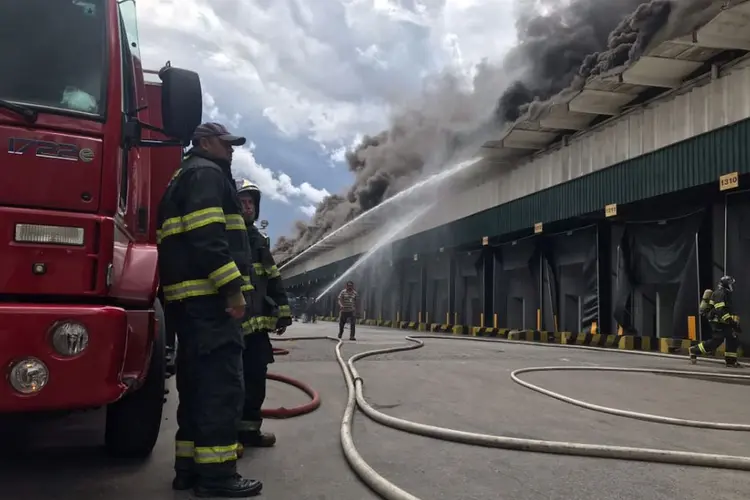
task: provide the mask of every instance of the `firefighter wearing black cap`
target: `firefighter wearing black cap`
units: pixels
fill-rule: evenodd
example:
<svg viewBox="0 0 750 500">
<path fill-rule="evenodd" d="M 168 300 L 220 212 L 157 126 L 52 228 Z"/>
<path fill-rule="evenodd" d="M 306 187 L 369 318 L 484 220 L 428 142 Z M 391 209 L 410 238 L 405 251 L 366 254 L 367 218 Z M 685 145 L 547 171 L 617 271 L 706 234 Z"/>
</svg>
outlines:
<svg viewBox="0 0 750 500">
<path fill-rule="evenodd" d="M 193 137 L 193 145 L 167 187 L 158 209 L 158 244 L 160 281 L 167 308 L 178 336 L 177 372 L 178 406 L 174 490 L 192 489 L 198 497 L 248 497 L 260 494 L 262 482 L 242 478 L 237 472 L 238 445 L 236 430 L 241 418 L 244 393 L 242 367 L 243 338 L 240 325 L 251 304 L 252 283 L 250 278 L 252 266 L 244 222 L 230 168 L 234 146 L 245 144 L 245 138 L 233 136 L 220 124 L 209 123 L 198 126 Z"/>
<path fill-rule="evenodd" d="M 245 349 L 243 355 L 243 361 L 245 388 L 245 399 L 241 422 L 238 428 L 238 438 L 241 446 L 258 447 L 269 447 L 275 445 L 276 439 L 274 434 L 261 432 L 262 418 L 261 410 L 266 394 L 266 385 L 267 365 L 274 362 L 269 333 L 283 334 L 288 326 L 292 324 L 291 311 L 279 271 L 271 254 L 269 238 L 254 225 L 259 216 L 261 192 L 258 186 L 247 180 L 237 181 L 237 190 L 241 205 L 252 255 L 253 267 L 252 281 L 254 286 L 252 315 L 242 325 L 245 336 Z"/>
<path fill-rule="evenodd" d="M 737 317 L 732 314 L 732 294 L 735 281 L 731 276 L 725 276 L 720 279 L 715 291 L 706 290 L 699 309 L 702 316 L 708 319 L 712 329 L 712 338 L 689 349 L 690 360 L 694 365 L 697 361 L 697 356 L 711 354 L 723 343 L 725 343 L 725 363 L 727 367 L 741 367 L 737 360 L 737 353 L 739 342 L 735 334 L 740 331 Z"/>
</svg>

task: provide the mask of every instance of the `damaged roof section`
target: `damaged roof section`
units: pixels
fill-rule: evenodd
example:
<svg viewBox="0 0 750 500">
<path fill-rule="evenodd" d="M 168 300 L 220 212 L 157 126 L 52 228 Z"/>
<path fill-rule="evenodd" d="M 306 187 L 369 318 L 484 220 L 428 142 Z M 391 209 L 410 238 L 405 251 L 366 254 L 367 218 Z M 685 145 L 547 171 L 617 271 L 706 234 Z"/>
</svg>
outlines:
<svg viewBox="0 0 750 500">
<path fill-rule="evenodd" d="M 664 93 L 682 86 L 689 80 L 717 72 L 719 66 L 744 55 L 750 50 L 750 1 L 744 0 L 740 2 L 714 2 L 721 9 L 717 15 L 689 33 L 670 40 L 661 40 L 658 35 L 641 56 L 630 63 L 588 78 L 583 85 L 565 90 L 547 101 L 530 103 L 526 112 L 509 127 L 500 138 L 484 143 L 479 153 L 487 162 L 504 164 L 517 162 L 559 143 L 565 145 L 567 137 L 583 132 L 599 123 L 622 114 Z"/>
</svg>

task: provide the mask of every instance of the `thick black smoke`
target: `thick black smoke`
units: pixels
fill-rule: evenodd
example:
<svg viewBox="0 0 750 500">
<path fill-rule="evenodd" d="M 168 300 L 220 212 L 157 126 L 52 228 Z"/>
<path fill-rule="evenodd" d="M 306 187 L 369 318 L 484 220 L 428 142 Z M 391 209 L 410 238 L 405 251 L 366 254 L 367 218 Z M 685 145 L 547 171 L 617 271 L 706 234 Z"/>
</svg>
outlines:
<svg viewBox="0 0 750 500">
<path fill-rule="evenodd" d="M 297 254 L 340 226 L 411 185 L 428 171 L 440 168 L 463 149 L 479 147 L 474 140 L 480 133 L 499 130 L 529 110 L 530 106 L 539 105 L 563 90 L 580 88 L 589 76 L 603 73 L 638 58 L 650 43 L 687 33 L 715 15 L 721 3 L 710 0 L 612 0 L 517 0 L 517 44 L 507 55 L 500 66 L 480 64 L 471 90 L 463 89 L 452 75 L 443 75 L 431 83 L 419 102 L 395 114 L 389 129 L 373 137 L 365 137 L 346 157 L 349 168 L 355 175 L 354 183 L 345 196 L 333 195 L 320 202 L 310 224 L 298 223 L 294 236 L 278 240 L 275 250 L 281 260 Z"/>
</svg>

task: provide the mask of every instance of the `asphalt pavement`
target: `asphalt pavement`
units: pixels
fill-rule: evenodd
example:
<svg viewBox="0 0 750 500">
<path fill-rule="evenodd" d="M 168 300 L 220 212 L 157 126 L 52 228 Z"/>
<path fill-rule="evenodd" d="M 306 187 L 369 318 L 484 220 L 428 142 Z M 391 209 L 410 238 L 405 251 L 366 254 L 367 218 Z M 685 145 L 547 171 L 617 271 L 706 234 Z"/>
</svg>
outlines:
<svg viewBox="0 0 750 500">
<path fill-rule="evenodd" d="M 516 437 L 750 456 L 750 433 L 694 429 L 641 421 L 594 412 L 573 406 L 523 388 L 510 380 L 509 373 L 517 368 L 537 366 L 613 366 L 693 369 L 687 362 L 628 355 L 515 344 L 430 339 L 422 349 L 365 359 L 358 364 L 368 400 L 379 410 L 396 417 L 463 430 Z M 498 450 L 438 441 L 389 429 L 356 414 L 353 439 L 364 459 L 384 477 L 423 500 L 551 500 L 564 499 L 731 500 L 749 497 L 750 473 L 744 472 Z M 90 500 L 161 499 L 189 499 L 191 494 L 171 492 L 175 390 L 168 397 L 162 434 L 151 459 L 142 465 L 107 460 L 101 452 L 102 412 L 89 412 L 5 433 L 0 474 L 0 499 Z M 346 400 L 345 384 L 333 354 L 334 342 L 320 340 L 277 343 L 291 354 L 278 357 L 270 371 L 302 379 L 321 393 L 322 405 L 315 413 L 293 419 L 267 421 L 263 428 L 276 433 L 279 441 L 274 449 L 251 450 L 240 463 L 241 473 L 264 481 L 263 499 L 364 500 L 378 498 L 360 483 L 342 457 L 339 438 L 341 418 Z M 529 373 L 522 378 L 562 394 L 597 404 L 666 416 L 748 424 L 748 386 L 704 377 L 588 372 Z M 402 343 L 405 331 L 358 327 L 358 342 L 345 344 L 346 355 Z M 266 407 L 290 407 L 306 401 L 306 396 L 294 388 L 270 381 Z M 335 323 L 294 324 L 287 336 L 335 335 Z M 704 363 L 696 368 L 707 373 L 727 370 Z"/>
</svg>

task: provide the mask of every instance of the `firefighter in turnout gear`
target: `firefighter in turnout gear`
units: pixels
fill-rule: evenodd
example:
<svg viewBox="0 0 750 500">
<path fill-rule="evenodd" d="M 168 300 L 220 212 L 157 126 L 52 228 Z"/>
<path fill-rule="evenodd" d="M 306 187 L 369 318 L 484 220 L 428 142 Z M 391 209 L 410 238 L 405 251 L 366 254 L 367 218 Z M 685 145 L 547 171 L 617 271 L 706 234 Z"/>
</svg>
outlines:
<svg viewBox="0 0 750 500">
<path fill-rule="evenodd" d="M 288 326 L 292 324 L 291 311 L 279 271 L 271 254 L 269 238 L 254 225 L 259 216 L 261 192 L 258 186 L 247 180 L 237 181 L 237 190 L 247 228 L 247 235 L 252 256 L 253 268 L 252 281 L 254 286 L 252 314 L 242 324 L 245 341 L 243 361 L 245 388 L 245 399 L 241 422 L 238 428 L 238 438 L 241 446 L 260 447 L 269 447 L 275 445 L 276 439 L 274 434 L 261 432 L 262 418 L 261 410 L 266 394 L 266 377 L 268 364 L 274 363 L 273 350 L 270 342 L 269 333 L 283 334 Z"/>
<path fill-rule="evenodd" d="M 727 367 L 738 367 L 742 366 L 737 362 L 737 353 L 739 342 L 736 335 L 740 330 L 737 317 L 733 316 L 732 305 L 732 294 L 735 281 L 731 276 L 725 276 L 720 279 L 715 291 L 706 290 L 699 308 L 700 314 L 708 319 L 712 329 L 712 338 L 690 348 L 689 353 L 691 363 L 696 364 L 698 355 L 712 354 L 721 344 L 725 342 L 725 363 Z"/>
<path fill-rule="evenodd" d="M 241 419 L 244 392 L 242 366 L 243 338 L 240 324 L 252 304 L 251 261 L 245 225 L 230 168 L 233 146 L 244 144 L 245 138 L 233 136 L 221 125 L 210 123 L 197 127 L 193 139 L 193 146 L 172 178 L 159 205 L 157 238 L 160 281 L 167 309 L 178 338 L 177 373 L 178 406 L 174 490 L 193 489 L 198 497 L 250 497 L 261 493 L 262 482 L 242 478 L 237 472 L 238 445 L 236 431 Z"/>
</svg>

